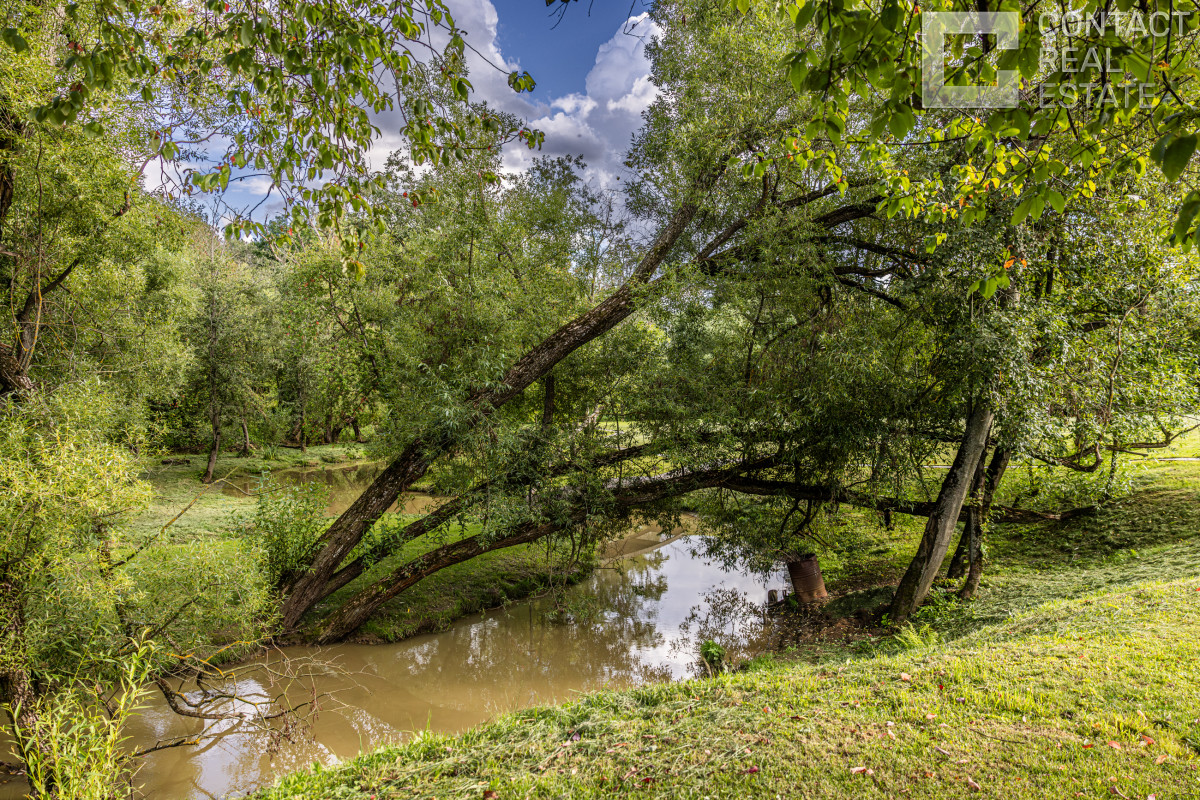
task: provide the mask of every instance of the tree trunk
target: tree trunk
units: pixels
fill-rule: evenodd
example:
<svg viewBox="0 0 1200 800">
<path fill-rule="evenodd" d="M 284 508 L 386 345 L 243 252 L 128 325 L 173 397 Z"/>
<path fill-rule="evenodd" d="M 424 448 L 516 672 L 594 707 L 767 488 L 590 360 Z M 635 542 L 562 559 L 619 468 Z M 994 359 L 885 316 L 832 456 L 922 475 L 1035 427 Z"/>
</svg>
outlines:
<svg viewBox="0 0 1200 800">
<path fill-rule="evenodd" d="M 242 442 L 241 455 L 244 457 L 249 457 L 251 453 L 251 444 L 246 415 L 244 407 L 241 419 Z"/>
<path fill-rule="evenodd" d="M 447 567 L 476 557 L 484 553 L 534 541 L 560 529 L 561 525 L 550 523 L 537 524 L 530 522 L 519 526 L 509 535 L 493 540 L 480 534 L 445 545 L 410 562 L 394 572 L 386 583 L 381 582 L 356 595 L 327 619 L 314 639 L 314 644 L 327 644 L 342 640 L 363 625 L 381 605 L 428 576 Z"/>
<path fill-rule="evenodd" d="M 210 417 L 212 428 L 212 442 L 207 463 L 207 467 L 202 480 L 203 483 L 208 484 L 213 483 L 215 467 L 220 447 L 221 432 L 220 423 L 220 412 L 219 407 L 214 404 L 211 409 Z"/>
<path fill-rule="evenodd" d="M 0 398 L 16 392 L 28 392 L 32 390 L 33 386 L 20 363 L 14 355 L 14 349 L 4 344 L 0 344 Z"/>
<path fill-rule="evenodd" d="M 906 620 L 926 596 L 947 554 L 956 526 L 989 434 L 994 414 L 985 400 L 981 398 L 976 402 L 967 419 L 964 434 L 954 461 L 944 480 L 937 499 L 926 524 L 923 536 L 917 551 L 898 587 L 890 611 L 893 621 L 899 623 Z"/>
<path fill-rule="evenodd" d="M 541 424 L 544 429 L 549 429 L 553 424 L 555 405 L 555 393 L 556 389 L 554 372 L 550 371 L 543 379 L 544 394 L 542 420 Z"/>
<path fill-rule="evenodd" d="M 959 598 L 970 599 L 976 595 L 983 570 L 983 560 L 982 542 L 983 524 L 988 518 L 995 493 L 1001 481 L 1009 460 L 1009 452 L 1007 448 L 997 447 L 988 466 L 979 505 L 979 523 L 975 529 L 976 535 L 969 543 L 969 571 L 962 587 L 959 592 Z"/>
<path fill-rule="evenodd" d="M 828 595 L 820 568 L 818 557 L 814 554 L 808 554 L 786 562 L 795 597 L 799 602 L 810 603 L 825 599 Z"/>
<path fill-rule="evenodd" d="M 354 436 L 355 443 L 362 443 L 364 442 L 360 428 L 360 425 L 357 416 L 350 417 L 349 424 L 352 429 Z"/>
<path fill-rule="evenodd" d="M 965 575 L 970 561 L 971 542 L 979 537 L 980 516 L 977 512 L 982 499 L 982 494 L 985 478 L 985 466 L 987 451 L 985 446 L 976 467 L 968 502 L 964 510 L 964 529 L 947 572 L 947 578 L 960 578 Z"/>
<path fill-rule="evenodd" d="M 466 402 L 476 411 L 456 433 L 464 436 L 577 349 L 607 332 L 643 305 L 646 293 L 642 291 L 698 211 L 696 203 L 687 199 L 661 231 L 628 280 L 605 300 L 564 325 L 530 350 L 510 368 L 496 389 L 476 391 Z M 283 631 L 293 631 L 302 617 L 324 593 L 323 587 L 337 571 L 345 558 L 380 516 L 394 503 L 398 496 L 424 475 L 434 460 L 454 443 L 444 430 L 418 435 L 340 517 L 322 535 L 310 567 L 292 585 L 280 609 Z"/>
<path fill-rule="evenodd" d="M 964 529 L 963 533 L 960 537 L 956 548 L 947 571 L 947 578 L 958 578 L 965 575 L 969 558 L 968 552 L 969 546 L 969 529 L 965 526 L 966 520 L 964 520 Z"/>
</svg>

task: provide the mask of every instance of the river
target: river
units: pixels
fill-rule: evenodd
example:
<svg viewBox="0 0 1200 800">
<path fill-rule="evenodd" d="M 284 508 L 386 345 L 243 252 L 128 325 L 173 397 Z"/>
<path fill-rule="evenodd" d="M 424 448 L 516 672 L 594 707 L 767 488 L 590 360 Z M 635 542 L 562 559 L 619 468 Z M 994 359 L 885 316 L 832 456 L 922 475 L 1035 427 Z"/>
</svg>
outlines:
<svg viewBox="0 0 1200 800">
<path fill-rule="evenodd" d="M 765 646 L 768 630 L 763 610 L 768 585 L 782 589 L 787 583 L 783 572 L 768 579 L 725 569 L 693 553 L 694 537 L 685 530 L 666 533 L 644 525 L 613 546 L 602 566 L 559 598 L 541 597 L 459 620 L 443 632 L 415 637 L 395 644 L 285 649 L 265 659 L 239 680 L 239 695 L 275 696 L 282 692 L 294 701 L 320 696 L 318 713 L 298 730 L 230 731 L 202 745 L 165 750 L 149 755 L 136 777 L 145 798 L 216 798 L 239 796 L 316 761 L 329 765 L 385 743 L 401 741 L 414 731 L 458 732 L 509 709 L 569 700 L 581 692 L 699 675 L 698 644 L 711 637 L 744 658 Z M 156 694 L 151 696 L 128 730 L 131 743 L 142 746 L 194 731 L 190 721 L 175 715 Z M 347 483 L 347 490 L 331 494 L 331 514 L 340 511 L 369 475 L 347 474 L 345 469 L 298 472 L 293 479 Z M 23 797 L 19 782 L 0 783 L 0 800 Z M 414 512 L 434 501 L 418 496 L 404 508 Z M 287 681 L 279 676 L 284 663 L 304 677 Z"/>
</svg>

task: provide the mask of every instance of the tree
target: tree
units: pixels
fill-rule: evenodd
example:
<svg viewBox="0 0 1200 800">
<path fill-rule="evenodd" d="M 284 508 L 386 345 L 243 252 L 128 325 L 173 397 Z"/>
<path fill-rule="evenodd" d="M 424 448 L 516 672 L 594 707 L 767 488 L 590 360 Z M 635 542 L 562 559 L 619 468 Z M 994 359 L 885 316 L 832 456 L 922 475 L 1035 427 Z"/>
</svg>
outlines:
<svg viewBox="0 0 1200 800">
<path fill-rule="evenodd" d="M 894 170 L 910 183 L 946 181 L 971 155 L 966 143 L 916 149 L 896 164 L 845 160 L 836 142 L 798 138 L 823 108 L 790 87 L 754 79 L 772 64 L 789 32 L 770 19 L 738 18 L 702 2 L 656 7 L 662 37 L 649 48 L 661 91 L 629 161 L 642 172 L 631 191 L 631 205 L 658 234 L 612 295 L 525 351 L 493 386 L 458 386 L 451 426 L 422 421 L 396 443 L 399 453 L 382 476 L 323 536 L 311 570 L 295 582 L 284 606 L 285 625 L 294 628 L 312 602 L 362 573 L 354 554 L 380 512 L 413 480 L 450 461 L 486 429 L 494 440 L 505 427 L 531 421 L 509 413 L 509 402 L 530 410 L 529 388 L 554 368 L 556 406 L 565 397 L 559 377 L 631 326 L 633 313 L 670 334 L 623 366 L 621 414 L 633 416 L 641 446 L 617 437 L 610 450 L 581 449 L 599 461 L 549 460 L 549 475 L 569 482 L 593 472 L 618 512 L 667 510 L 672 495 L 620 502 L 622 469 L 634 465 L 652 477 L 654 459 L 667 459 L 682 473 L 709 474 L 716 464 L 730 465 L 717 483 L 696 487 L 770 498 L 772 525 L 785 528 L 797 503 L 848 504 L 927 516 L 926 531 L 892 608 L 896 619 L 906 618 L 923 598 L 951 545 L 984 458 L 997 448 L 995 484 L 1008 458 L 1063 452 L 1063 399 L 1084 384 L 1099 402 L 1071 415 L 1086 447 L 1057 457 L 1068 463 L 1085 453 L 1121 447 L 1097 432 L 1114 424 L 1143 432 L 1177 413 L 1190 367 L 1163 354 L 1158 332 L 1186 333 L 1191 260 L 1177 261 L 1157 243 L 1142 251 L 1112 224 L 1114 214 L 1162 215 L 1161 205 L 1130 203 L 1129 194 L 1164 189 L 1126 178 L 1088 190 L 1095 199 L 1017 226 L 1010 222 L 1016 201 L 997 194 L 972 227 L 949 226 L 949 203 L 939 206 L 940 218 L 885 217 L 880 211 L 905 194 L 904 182 L 879 195 L 878 178 Z M 555 526 L 538 521 L 536 499 L 527 519 L 506 533 L 446 544 L 362 591 L 324 622 L 318 637 L 329 641 L 350 631 L 376 606 L 431 570 L 497 546 L 585 523 L 569 514 Z M 432 534 L 506 483 L 537 498 L 550 491 L 547 481 L 495 460 L 482 482 L 380 547 Z M 957 454 L 934 500 L 905 498 L 920 476 L 921 463 L 949 443 Z M 1075 361 L 1072 382 L 1048 377 L 1061 366 L 1045 356 L 1059 335 L 1074 341 L 1068 352 L 1106 352 L 1114 359 Z M 1101 228 L 1111 232 L 1112 251 L 1072 263 L 1066 238 L 1085 241 Z M 1143 346 L 1132 349 L 1105 338 L 1132 320 L 1131 303 L 1146 310 Z M 1115 372 L 1129 376 L 1129 399 L 1095 395 Z M 1095 175 L 1081 168 L 1058 176 L 1059 186 L 1086 187 Z M 1149 363 L 1172 370 L 1171 390 L 1158 393 Z M 1081 269 L 1077 280 L 1046 292 L 1047 276 Z M 792 157 L 767 159 L 763 149 L 783 136 Z M 1102 264 L 1120 263 L 1120 279 L 1094 284 Z M 593 518 L 604 518 L 604 503 L 592 500 Z M 1088 307 L 1089 323 L 1075 324 L 1081 307 Z M 996 262 L 1005 264 L 1002 278 L 990 273 Z M 977 582 L 980 549 L 971 556 Z"/>
<path fill-rule="evenodd" d="M 821 96 L 825 112 L 811 124 L 810 134 L 869 149 L 882 156 L 921 141 L 962 143 L 973 158 L 944 183 L 914 183 L 894 199 L 888 213 L 924 214 L 937 210 L 948 192 L 954 217 L 968 223 L 989 214 L 985 198 L 995 190 L 1022 196 L 1010 215 L 1015 224 L 1090 197 L 1097 182 L 1126 175 L 1143 175 L 1152 160 L 1169 183 L 1185 175 L 1197 141 L 1193 94 L 1194 46 L 1200 22 L 1193 6 L 1140 6 L 1079 0 L 1050 9 L 1007 3 L 950 2 L 924 6 L 897 2 L 828 4 L 772 0 L 760 3 L 738 0 L 738 11 L 776 16 L 794 26 L 798 41 L 782 59 L 788 78 L 798 91 Z M 985 11 L 1011 12 L 1021 18 L 1006 38 L 992 34 L 947 37 L 948 86 L 992 85 L 1002 70 L 1011 70 L 1008 84 L 1019 97 L 999 108 L 983 108 L 948 98 L 922 60 L 942 62 L 944 55 L 931 50 L 940 37 L 917 38 L 923 24 L 930 32 L 948 30 L 930 12 L 978 13 Z M 1174 221 L 1173 241 L 1188 248 L 1195 239 L 1200 194 L 1190 191 Z M 1089 178 L 1065 194 L 1054 185 L 1055 177 L 1071 170 L 1084 170 Z M 866 113 L 863 123 L 848 127 L 850 117 Z"/>
<path fill-rule="evenodd" d="M 76 270 L 89 271 L 98 253 L 120 249 L 124 216 L 144 202 L 142 182 L 158 182 L 163 193 L 177 198 L 207 192 L 219 201 L 227 236 L 273 232 L 251 209 L 230 209 L 225 200 L 230 182 L 266 179 L 281 197 L 292 228 L 307 224 L 339 231 L 343 262 L 354 268 L 362 239 L 383 223 L 373 202 L 383 187 L 369 166 L 366 153 L 381 134 L 376 115 L 397 112 L 414 161 L 447 163 L 466 154 L 463 138 L 471 129 L 487 129 L 502 142 L 517 140 L 537 148 L 541 135 L 522 127 L 505 127 L 493 116 L 451 115 L 471 90 L 462 63 L 463 38 L 442 2 L 376 4 L 366 16 L 354 3 L 281 2 L 266 6 L 226 2 L 142 4 L 107 0 L 97 5 L 68 4 L 59 12 L 19 3 L 4 4 L 0 31 L 0 265 L 11 275 L 13 345 L 5 345 L 0 356 L 0 394 L 30 389 L 28 375 L 43 317 L 44 298 L 60 290 Z M 68 206 L 86 210 L 73 229 L 48 242 L 49 218 Z M 72 159 L 79 150 L 90 151 L 101 168 L 94 174 L 72 174 Z M 510 82 L 516 91 L 532 89 L 532 78 L 514 74 Z"/>
<path fill-rule="evenodd" d="M 221 448 L 222 432 L 225 426 L 235 420 L 241 424 L 244 451 L 249 445 L 245 416 L 247 406 L 254 401 L 255 389 L 265 368 L 261 322 L 265 305 L 262 286 L 257 283 L 248 265 L 230 258 L 224 253 L 214 253 L 207 263 L 199 268 L 199 295 L 195 317 L 190 321 L 188 338 L 193 354 L 191 381 L 187 390 L 192 400 L 203 404 L 211 435 L 208 460 L 203 479 L 205 483 L 213 482 L 215 463 Z"/>
</svg>

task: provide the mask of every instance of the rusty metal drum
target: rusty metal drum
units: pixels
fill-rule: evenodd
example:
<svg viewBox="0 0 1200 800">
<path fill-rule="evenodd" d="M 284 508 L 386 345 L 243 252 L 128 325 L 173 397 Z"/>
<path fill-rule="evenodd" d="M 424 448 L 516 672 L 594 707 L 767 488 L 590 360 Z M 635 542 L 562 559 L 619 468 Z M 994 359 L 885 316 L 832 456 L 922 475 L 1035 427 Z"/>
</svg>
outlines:
<svg viewBox="0 0 1200 800">
<path fill-rule="evenodd" d="M 787 563 L 788 572 L 798 601 L 807 603 L 825 599 L 828 595 L 823 580 L 818 559 L 815 554 L 808 554 Z"/>
</svg>

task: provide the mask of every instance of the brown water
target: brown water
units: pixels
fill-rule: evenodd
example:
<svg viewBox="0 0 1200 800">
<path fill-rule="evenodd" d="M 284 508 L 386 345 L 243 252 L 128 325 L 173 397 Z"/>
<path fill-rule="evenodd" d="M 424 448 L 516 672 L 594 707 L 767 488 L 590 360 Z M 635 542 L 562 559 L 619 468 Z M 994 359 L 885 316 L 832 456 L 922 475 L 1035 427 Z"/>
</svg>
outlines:
<svg viewBox="0 0 1200 800">
<path fill-rule="evenodd" d="M 743 658 L 763 648 L 768 631 L 763 609 L 767 587 L 760 578 L 726 570 L 695 555 L 685 530 L 669 536 L 643 525 L 609 549 L 610 560 L 559 599 L 544 597 L 460 620 L 445 631 L 389 645 L 346 645 L 322 648 L 292 648 L 267 658 L 238 679 L 238 695 L 308 699 L 314 691 L 324 696 L 310 728 L 285 735 L 226 728 L 220 737 L 199 746 L 165 750 L 148 756 L 137 778 L 145 798 L 217 798 L 242 795 L 288 772 L 309 767 L 315 760 L 328 765 L 386 743 L 402 741 L 414 731 L 458 732 L 507 710 L 570 699 L 581 692 L 699 675 L 698 644 L 710 637 Z M 127 733 L 139 747 L 198 730 L 191 721 L 177 716 L 154 694 Z M 0 800 L 23 796 L 19 784 L 0 775 Z M 287 685 L 277 676 L 285 662 L 305 677 Z M 772 576 L 770 586 L 782 587 L 787 581 L 783 573 Z"/>
<path fill-rule="evenodd" d="M 364 462 L 354 464 L 323 467 L 305 467 L 282 470 L 272 473 L 271 477 L 275 482 L 296 484 L 323 483 L 327 493 L 329 516 L 338 516 L 347 509 L 363 490 L 380 472 L 382 468 L 378 462 Z M 436 499 L 423 492 L 410 492 L 401 497 L 400 501 L 390 507 L 388 511 L 415 514 L 425 513 L 436 505 Z M 242 476 L 222 481 L 222 494 L 243 497 L 256 494 L 264 489 L 262 479 L 257 476 Z"/>
</svg>

